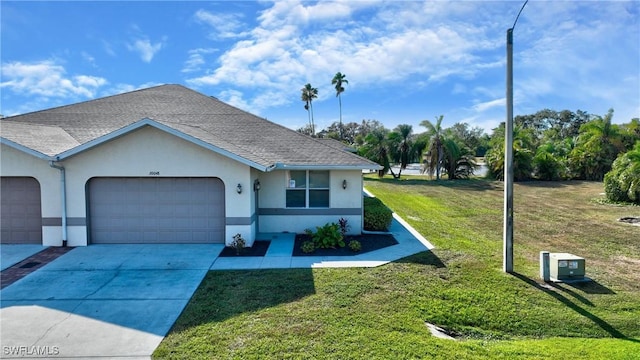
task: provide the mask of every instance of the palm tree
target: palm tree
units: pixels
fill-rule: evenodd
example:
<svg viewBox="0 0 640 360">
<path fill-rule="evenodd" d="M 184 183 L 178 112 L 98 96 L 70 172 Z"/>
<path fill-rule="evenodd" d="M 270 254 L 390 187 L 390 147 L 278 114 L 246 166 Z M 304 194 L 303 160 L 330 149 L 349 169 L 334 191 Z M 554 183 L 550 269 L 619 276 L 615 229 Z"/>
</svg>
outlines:
<svg viewBox="0 0 640 360">
<path fill-rule="evenodd" d="M 412 132 L 412 126 L 407 124 L 399 124 L 394 131 L 394 133 L 398 134 L 399 139 L 401 139 L 401 142 L 398 147 L 399 153 L 399 158 L 400 168 L 399 172 L 397 176 L 394 175 L 395 178 L 400 178 L 402 170 L 406 169 L 409 162 L 409 154 L 411 149 L 411 145 L 409 139 Z"/>
<path fill-rule="evenodd" d="M 378 176 L 382 177 L 390 170 L 389 151 L 387 141 L 387 136 L 388 130 L 383 128 L 381 129 L 375 129 L 366 136 L 364 145 L 359 148 L 359 155 L 367 158 L 377 163 L 384 168 L 378 171 Z"/>
<path fill-rule="evenodd" d="M 530 178 L 533 172 L 534 138 L 534 130 L 530 128 L 526 128 L 516 125 L 513 129 L 513 163 L 514 181 L 520 181 L 525 180 Z M 485 158 L 491 175 L 497 180 L 504 180 L 504 170 L 505 148 L 504 144 L 505 132 L 504 122 L 498 128 L 494 129 L 494 133 L 491 140 L 491 149 L 486 153 Z"/>
<path fill-rule="evenodd" d="M 436 118 L 436 123 L 434 124 L 428 120 L 424 120 L 419 124 L 427 129 L 427 133 L 429 137 L 429 143 L 427 147 L 427 152 L 425 153 L 426 167 L 423 171 L 427 170 L 431 176 L 436 172 L 436 179 L 440 180 L 440 172 L 443 161 L 444 154 L 443 143 L 443 139 L 444 131 L 441 125 L 443 118 L 443 114 Z"/>
<path fill-rule="evenodd" d="M 632 202 L 640 205 L 640 140 L 638 140 L 633 149 L 621 155 L 613 162 L 612 169 L 604 177 L 605 192 L 608 199 L 613 201 Z"/>
<path fill-rule="evenodd" d="M 448 175 L 448 179 L 451 180 L 464 178 L 465 179 L 469 178 L 473 174 L 477 167 L 472 151 L 463 144 L 461 139 L 458 138 L 450 132 L 444 137 L 442 142 L 445 155 L 443 164 Z"/>
<path fill-rule="evenodd" d="M 341 85 L 346 84 L 348 84 L 348 80 L 346 79 L 346 75 L 341 73 L 342 72 L 337 72 L 334 76 L 332 80 L 332 85 L 335 85 L 336 92 L 336 96 L 337 96 L 339 100 L 340 118 L 340 140 L 342 140 L 342 122 L 341 101 L 341 93 L 345 91 L 345 88 Z"/>
<path fill-rule="evenodd" d="M 315 128 L 313 114 L 313 108 L 312 103 L 313 99 L 318 98 L 318 89 L 312 87 L 310 83 L 307 83 L 301 90 L 301 100 L 305 102 L 304 108 L 308 111 L 309 118 L 309 122 L 311 127 L 311 132 L 312 136 L 315 135 Z"/>
<path fill-rule="evenodd" d="M 576 145 L 571 154 L 571 160 L 573 164 L 574 170 L 580 178 L 584 177 L 587 180 L 603 180 L 604 176 L 611 168 L 613 162 L 617 156 L 624 148 L 621 133 L 618 125 L 612 123 L 613 109 L 610 109 L 604 117 L 597 116 L 594 120 L 589 121 L 581 126 L 580 131 Z"/>
</svg>

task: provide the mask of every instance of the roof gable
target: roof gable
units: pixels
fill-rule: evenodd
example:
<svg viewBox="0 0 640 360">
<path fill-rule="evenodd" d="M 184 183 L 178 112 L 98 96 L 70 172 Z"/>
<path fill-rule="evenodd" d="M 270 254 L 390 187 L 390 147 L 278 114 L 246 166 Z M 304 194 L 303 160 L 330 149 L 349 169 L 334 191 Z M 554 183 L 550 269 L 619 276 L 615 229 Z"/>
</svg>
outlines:
<svg viewBox="0 0 640 360">
<path fill-rule="evenodd" d="M 179 85 L 162 85 L 155 87 L 2 119 L 2 140 L 8 140 L 55 158 L 63 159 L 144 126 L 153 126 L 263 171 L 274 168 L 279 164 L 283 166 L 321 166 L 329 168 L 377 169 L 379 165 L 368 160 L 317 140 L 234 107 L 218 100 Z M 38 150 L 38 144 L 53 134 L 54 143 Z M 18 138 L 20 126 L 38 131 L 29 131 Z M 10 131 L 5 135 L 5 124 Z"/>
</svg>

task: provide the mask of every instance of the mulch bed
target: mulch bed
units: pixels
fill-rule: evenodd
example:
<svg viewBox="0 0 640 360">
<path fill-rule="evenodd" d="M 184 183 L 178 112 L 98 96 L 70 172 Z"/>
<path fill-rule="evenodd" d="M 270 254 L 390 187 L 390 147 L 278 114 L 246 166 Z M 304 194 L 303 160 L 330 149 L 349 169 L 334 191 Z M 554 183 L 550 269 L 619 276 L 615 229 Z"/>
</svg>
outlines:
<svg viewBox="0 0 640 360">
<path fill-rule="evenodd" d="M 245 247 L 239 255 L 236 253 L 236 249 L 229 247 L 225 247 L 218 257 L 259 257 L 265 255 L 270 245 L 270 241 L 255 241 L 252 247 Z"/>
<path fill-rule="evenodd" d="M 304 241 L 311 240 L 311 235 L 303 234 L 296 235 L 293 252 L 293 256 L 352 256 L 380 249 L 398 244 L 398 243 L 392 235 L 388 234 L 366 234 L 354 236 L 347 236 L 345 242 L 346 246 L 342 248 L 328 249 L 317 249 L 311 253 L 306 253 L 302 252 L 301 247 Z M 359 240 L 362 246 L 362 250 L 358 252 L 352 251 L 348 246 L 349 240 Z"/>
</svg>

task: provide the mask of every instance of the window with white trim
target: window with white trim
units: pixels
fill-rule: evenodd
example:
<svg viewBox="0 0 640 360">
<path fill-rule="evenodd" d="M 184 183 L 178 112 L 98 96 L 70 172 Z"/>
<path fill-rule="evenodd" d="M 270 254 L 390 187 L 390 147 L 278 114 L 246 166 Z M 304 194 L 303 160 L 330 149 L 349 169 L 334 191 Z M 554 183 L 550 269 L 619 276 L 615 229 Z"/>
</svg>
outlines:
<svg viewBox="0 0 640 360">
<path fill-rule="evenodd" d="M 286 208 L 329 208 L 330 175 L 330 171 L 308 170 L 291 170 L 287 172 L 286 197 Z"/>
</svg>

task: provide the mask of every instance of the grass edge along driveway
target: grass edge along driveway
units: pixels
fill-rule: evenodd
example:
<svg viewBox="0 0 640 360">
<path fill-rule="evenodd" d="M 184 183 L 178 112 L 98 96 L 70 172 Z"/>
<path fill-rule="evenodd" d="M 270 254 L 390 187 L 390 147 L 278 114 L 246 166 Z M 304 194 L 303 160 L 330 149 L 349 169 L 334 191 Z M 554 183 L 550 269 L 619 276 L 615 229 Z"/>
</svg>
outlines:
<svg viewBox="0 0 640 360">
<path fill-rule="evenodd" d="M 591 200 L 602 192 L 602 184 L 581 182 L 516 184 L 515 192 L 516 277 L 502 273 L 502 184 L 483 180 L 463 182 L 436 182 L 418 178 L 398 181 L 369 178 L 364 185 L 437 246 L 434 252 L 425 252 L 375 269 L 309 269 L 209 272 L 173 329 L 154 354 L 156 358 L 236 358 L 240 359 L 323 358 L 347 359 L 458 358 L 473 359 L 496 358 L 553 358 L 569 356 L 582 359 L 636 359 L 640 357 L 640 284 L 638 264 L 632 261 L 640 258 L 637 227 L 615 223 L 616 218 L 638 212 L 638 208 L 601 205 Z M 587 258 L 587 272 L 596 282 L 580 287 L 557 285 L 547 290 L 537 280 L 537 257 L 540 250 L 572 252 Z M 459 334 L 461 341 L 438 340 L 430 335 L 425 322 L 435 323 Z"/>
</svg>

